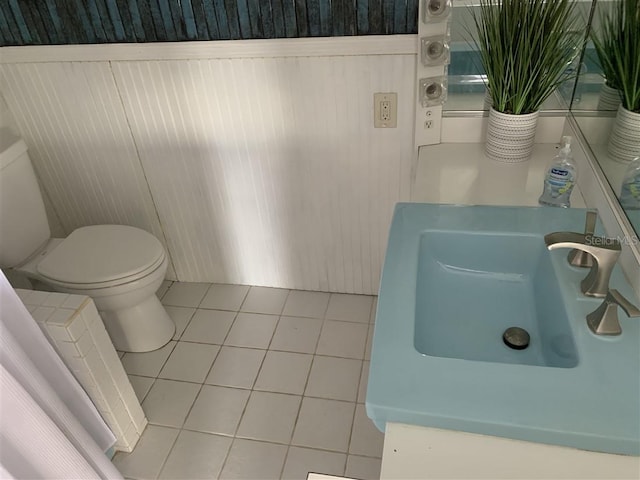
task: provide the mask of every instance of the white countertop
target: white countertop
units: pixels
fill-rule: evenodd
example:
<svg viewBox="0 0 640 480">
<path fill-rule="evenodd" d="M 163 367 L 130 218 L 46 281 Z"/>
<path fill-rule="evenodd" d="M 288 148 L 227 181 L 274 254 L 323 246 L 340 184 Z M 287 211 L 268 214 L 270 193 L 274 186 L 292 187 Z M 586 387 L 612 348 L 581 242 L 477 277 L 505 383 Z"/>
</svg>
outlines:
<svg viewBox="0 0 640 480">
<path fill-rule="evenodd" d="M 539 197 L 542 192 L 544 176 L 551 159 L 557 154 L 559 145 L 553 144 L 535 144 L 532 158 L 526 162 L 511 164 L 491 160 L 484 155 L 484 144 L 468 143 L 445 143 L 420 148 L 415 179 L 410 200 L 417 202 L 462 204 L 469 205 L 502 205 L 537 206 Z M 570 198 L 572 207 L 585 208 L 585 202 L 576 185 Z"/>
</svg>

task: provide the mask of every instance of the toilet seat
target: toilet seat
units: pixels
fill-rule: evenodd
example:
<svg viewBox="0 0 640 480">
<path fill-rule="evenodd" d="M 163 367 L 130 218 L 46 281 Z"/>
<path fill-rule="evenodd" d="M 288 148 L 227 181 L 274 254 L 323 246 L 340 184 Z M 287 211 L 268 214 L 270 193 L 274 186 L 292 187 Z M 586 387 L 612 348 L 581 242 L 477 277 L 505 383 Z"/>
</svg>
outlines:
<svg viewBox="0 0 640 480">
<path fill-rule="evenodd" d="M 132 282 L 149 274 L 161 266 L 166 257 L 163 246 L 154 236 L 143 230 L 133 227 L 121 225 L 96 225 L 76 229 L 37 265 L 37 271 L 45 280 L 53 284 L 68 288 L 94 289 L 105 288 Z"/>
</svg>

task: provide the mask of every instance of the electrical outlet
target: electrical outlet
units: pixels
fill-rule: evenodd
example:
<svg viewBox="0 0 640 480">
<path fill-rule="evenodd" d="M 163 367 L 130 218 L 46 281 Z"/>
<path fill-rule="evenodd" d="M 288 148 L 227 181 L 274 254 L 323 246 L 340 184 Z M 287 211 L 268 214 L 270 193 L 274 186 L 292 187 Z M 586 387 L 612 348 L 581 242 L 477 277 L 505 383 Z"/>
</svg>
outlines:
<svg viewBox="0 0 640 480">
<path fill-rule="evenodd" d="M 380 119 L 384 122 L 389 122 L 391 119 L 391 102 L 388 100 L 383 100 L 380 105 Z"/>
<path fill-rule="evenodd" d="M 374 93 L 374 128 L 397 128 L 397 93 L 393 92 L 387 93 Z"/>
<path fill-rule="evenodd" d="M 424 108 L 418 104 L 416 110 L 416 116 L 415 145 L 418 147 L 426 145 L 430 145 L 440 143 L 441 139 L 442 115 L 442 106 L 435 106 Z"/>
</svg>

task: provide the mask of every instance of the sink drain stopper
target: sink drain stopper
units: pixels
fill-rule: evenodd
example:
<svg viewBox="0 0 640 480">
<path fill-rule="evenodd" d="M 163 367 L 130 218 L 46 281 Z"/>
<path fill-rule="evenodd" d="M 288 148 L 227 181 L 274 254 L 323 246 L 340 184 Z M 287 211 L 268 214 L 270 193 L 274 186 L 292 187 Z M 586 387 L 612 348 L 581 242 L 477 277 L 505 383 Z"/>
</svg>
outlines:
<svg viewBox="0 0 640 480">
<path fill-rule="evenodd" d="M 521 350 L 526 349 L 529 345 L 530 341 L 530 337 L 527 331 L 519 327 L 509 327 L 503 334 L 503 340 L 506 345 L 511 348 L 517 350 Z"/>
</svg>

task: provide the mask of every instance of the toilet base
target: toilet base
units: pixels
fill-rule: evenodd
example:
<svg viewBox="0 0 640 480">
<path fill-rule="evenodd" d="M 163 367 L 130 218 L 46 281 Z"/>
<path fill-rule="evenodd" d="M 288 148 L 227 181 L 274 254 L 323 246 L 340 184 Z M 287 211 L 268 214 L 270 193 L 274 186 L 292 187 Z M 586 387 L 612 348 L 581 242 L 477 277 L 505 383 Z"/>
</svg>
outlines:
<svg viewBox="0 0 640 480">
<path fill-rule="evenodd" d="M 98 312 L 102 317 L 107 330 L 116 350 L 127 352 L 149 352 L 160 348 L 171 340 L 175 332 L 175 325 L 155 294 L 144 301 L 132 307 L 116 310 Z"/>
</svg>

